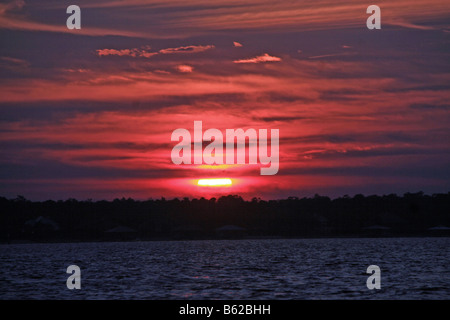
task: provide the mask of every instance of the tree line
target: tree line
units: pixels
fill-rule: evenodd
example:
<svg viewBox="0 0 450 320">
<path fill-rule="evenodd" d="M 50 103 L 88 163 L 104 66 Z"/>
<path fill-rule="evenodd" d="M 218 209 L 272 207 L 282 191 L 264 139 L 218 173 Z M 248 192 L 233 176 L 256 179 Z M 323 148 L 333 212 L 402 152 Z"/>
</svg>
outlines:
<svg viewBox="0 0 450 320">
<path fill-rule="evenodd" d="M 325 196 L 316 195 L 308 198 L 291 197 L 279 200 L 264 200 L 257 198 L 246 200 L 236 195 L 230 195 L 208 199 L 191 199 L 187 198 L 136 200 L 129 198 L 116 199 L 112 201 L 99 201 L 70 199 L 57 201 L 30 201 L 21 196 L 11 199 L 0 197 L 0 238 L 2 242 L 14 240 L 65 241 L 80 241 L 103 240 L 109 237 L 147 239 L 177 239 L 190 238 L 197 239 L 217 237 L 217 229 L 227 225 L 231 236 L 258 237 L 372 236 L 381 235 L 396 236 L 445 234 L 450 226 L 450 193 L 427 195 L 422 192 L 399 195 L 394 194 L 365 196 L 360 194 L 351 197 L 347 196 L 331 199 Z M 238 234 L 231 232 L 238 230 Z"/>
</svg>

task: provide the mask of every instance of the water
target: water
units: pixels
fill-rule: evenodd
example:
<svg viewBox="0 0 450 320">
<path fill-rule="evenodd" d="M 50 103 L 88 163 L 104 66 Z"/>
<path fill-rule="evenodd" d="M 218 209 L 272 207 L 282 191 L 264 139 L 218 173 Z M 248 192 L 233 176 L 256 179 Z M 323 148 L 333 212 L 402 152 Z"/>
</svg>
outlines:
<svg viewBox="0 0 450 320">
<path fill-rule="evenodd" d="M 22 244 L 0 245 L 0 299 L 450 299 L 450 257 L 449 250 L 450 238 L 377 238 L 371 239 L 222 240 L 188 241 L 117 242 L 48 244 Z M 69 290 L 66 286 L 67 277 L 66 268 L 73 263 L 81 268 L 81 290 Z M 381 270 L 381 290 L 368 290 L 366 284 L 368 276 L 366 270 L 369 265 L 378 265 Z"/>
</svg>

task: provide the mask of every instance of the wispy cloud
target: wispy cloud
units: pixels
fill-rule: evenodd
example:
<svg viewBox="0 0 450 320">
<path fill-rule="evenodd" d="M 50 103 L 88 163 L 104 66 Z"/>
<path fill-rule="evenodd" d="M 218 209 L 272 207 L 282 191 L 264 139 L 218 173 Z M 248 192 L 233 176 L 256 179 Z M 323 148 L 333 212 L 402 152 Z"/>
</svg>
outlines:
<svg viewBox="0 0 450 320">
<path fill-rule="evenodd" d="M 247 59 L 234 60 L 233 62 L 236 63 L 241 64 L 250 63 L 254 63 L 273 62 L 278 62 L 282 60 L 281 58 L 274 56 L 268 55 L 270 54 L 265 53 L 265 54 L 251 58 Z"/>
<path fill-rule="evenodd" d="M 145 46 L 141 48 L 123 49 L 100 49 L 96 50 L 97 56 L 123 56 L 145 58 L 150 58 L 159 54 L 167 54 L 190 53 L 197 53 L 209 50 L 216 47 L 213 45 L 208 45 L 204 46 L 190 45 L 191 46 L 186 46 L 171 48 L 162 49 L 158 51 L 150 51 L 151 48 L 149 46 Z"/>
<path fill-rule="evenodd" d="M 31 65 L 27 60 L 5 56 L 1 56 L 0 59 L 0 71 L 1 69 L 6 70 L 8 70 L 17 74 L 21 74 L 28 73 L 30 70 Z"/>
<path fill-rule="evenodd" d="M 343 56 L 355 55 L 357 53 L 351 52 L 345 52 L 343 53 L 325 54 L 324 55 L 310 56 L 309 59 L 319 59 L 332 57 Z"/>
<path fill-rule="evenodd" d="M 96 50 L 97 55 L 100 56 L 108 56 L 112 55 L 121 56 L 140 57 L 149 58 L 153 56 L 159 54 L 156 52 L 150 52 L 151 47 L 145 47 L 140 49 L 136 48 L 130 49 L 123 49 L 119 50 L 113 49 L 100 49 Z"/>
<path fill-rule="evenodd" d="M 27 3 L 21 0 L 16 0 L 4 4 L 0 4 L 0 29 L 18 30 L 22 30 L 36 32 L 40 31 L 45 32 L 70 33 L 70 34 L 88 36 L 104 36 L 111 35 L 127 37 L 145 38 L 150 36 L 149 34 L 140 32 L 125 30 L 117 30 L 110 28 L 93 27 L 88 25 L 76 30 L 69 30 L 64 23 L 58 25 L 54 25 L 31 20 L 28 14 L 22 12 Z"/>
<path fill-rule="evenodd" d="M 405 21 L 393 20 L 394 21 L 389 21 L 387 24 L 395 26 L 398 26 L 411 29 L 424 30 L 435 30 L 436 28 L 432 26 L 429 26 L 421 25 Z"/>
<path fill-rule="evenodd" d="M 306 0 L 277 2 L 267 0 L 248 0 L 243 2 L 236 0 L 218 0 L 213 2 L 206 0 L 184 1 L 174 0 L 160 1 L 162 0 L 99 1 L 83 3 L 81 9 L 101 11 L 102 19 L 94 20 L 92 25 L 83 24 L 81 30 L 67 30 L 64 23 L 57 25 L 44 23 L 41 16 L 42 10 L 36 10 L 36 6 L 24 5 L 24 1 L 16 0 L 0 6 L 0 28 L 34 31 L 61 32 L 90 36 L 118 35 L 128 37 L 151 38 L 177 38 L 202 34 L 210 34 L 220 30 L 258 30 L 268 33 L 277 32 L 286 28 L 304 31 L 359 27 L 366 17 L 364 7 L 359 0 L 349 0 L 344 3 L 331 3 L 327 0 L 316 0 L 312 6 Z M 408 0 L 400 0 L 383 4 L 383 24 L 401 25 L 405 27 L 427 29 L 433 27 L 419 25 L 424 18 L 435 17 L 442 19 L 446 18 L 445 13 L 450 11 L 450 3 L 440 0 L 418 0 L 412 6 Z M 42 7 L 54 10 L 63 10 L 65 4 L 42 1 Z M 23 7 L 33 7 L 34 11 L 23 12 Z M 400 16 L 405 22 L 398 22 Z"/>
<path fill-rule="evenodd" d="M 21 59 L 10 57 L 1 56 L 0 59 L 1 60 L 5 62 L 13 65 L 27 67 L 30 65 L 28 61 Z"/>
<path fill-rule="evenodd" d="M 25 6 L 25 2 L 22 0 L 15 0 L 7 3 L 1 3 L 0 6 L 0 15 L 3 15 L 9 12 L 12 12 L 19 11 Z"/>
<path fill-rule="evenodd" d="M 213 45 L 208 45 L 204 46 L 200 45 L 192 45 L 188 46 L 162 49 L 158 53 L 165 54 L 184 53 L 196 53 L 206 51 L 215 48 L 215 46 Z"/>
</svg>

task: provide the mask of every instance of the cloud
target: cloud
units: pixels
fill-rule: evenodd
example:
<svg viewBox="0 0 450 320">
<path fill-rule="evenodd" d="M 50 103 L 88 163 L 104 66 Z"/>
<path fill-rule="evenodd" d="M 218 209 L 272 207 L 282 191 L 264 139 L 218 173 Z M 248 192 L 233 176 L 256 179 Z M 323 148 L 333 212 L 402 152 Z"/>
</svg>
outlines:
<svg viewBox="0 0 450 320">
<path fill-rule="evenodd" d="M 100 56 L 111 56 L 109 55 L 123 56 L 138 57 L 149 58 L 153 56 L 158 54 L 157 52 L 153 52 L 147 51 L 151 48 L 147 46 L 141 49 L 136 48 L 130 49 L 123 49 L 119 50 L 113 49 L 100 49 L 96 50 L 97 55 Z"/>
<path fill-rule="evenodd" d="M 11 11 L 19 11 L 25 6 L 25 2 L 22 0 L 16 0 L 8 3 L 4 3 L 0 4 L 0 15 L 3 15 Z"/>
<path fill-rule="evenodd" d="M 52 25 L 20 19 L 18 19 L 3 17 L 0 14 L 0 29 L 21 30 L 36 32 L 40 31 L 45 32 L 70 33 L 70 34 L 88 36 L 121 36 L 126 37 L 145 38 L 149 36 L 143 33 L 123 31 L 119 30 L 108 29 L 88 27 L 82 27 L 82 29 L 78 29 L 70 30 L 64 25 Z"/>
<path fill-rule="evenodd" d="M 22 30 L 36 32 L 40 31 L 45 32 L 70 33 L 75 35 L 94 36 L 102 36 L 111 35 L 129 37 L 144 38 L 149 37 L 149 34 L 138 32 L 122 30 L 117 30 L 106 28 L 100 28 L 89 26 L 84 26 L 80 29 L 69 30 L 64 23 L 57 25 L 53 25 L 30 20 L 28 12 L 26 16 L 22 11 L 26 4 L 23 0 L 16 0 L 5 4 L 0 4 L 0 29 L 18 30 Z"/>
<path fill-rule="evenodd" d="M 66 69 L 62 69 L 65 71 L 71 73 L 87 73 L 91 71 L 90 69 L 80 68 L 70 68 Z"/>
<path fill-rule="evenodd" d="M 450 104 L 414 104 L 410 105 L 411 110 L 412 109 L 431 110 L 439 109 L 443 110 L 447 110 L 450 109 Z"/>
<path fill-rule="evenodd" d="M 237 63 L 254 63 L 273 62 L 278 62 L 282 60 L 281 58 L 273 56 L 268 55 L 270 54 L 265 53 L 265 54 L 248 59 L 235 60 L 232 62 Z"/>
<path fill-rule="evenodd" d="M 274 116 L 260 117 L 256 117 L 253 119 L 257 121 L 270 122 L 284 122 L 300 120 L 309 119 L 309 118 L 301 116 L 281 116 L 274 115 Z"/>
<path fill-rule="evenodd" d="M 15 65 L 16 66 L 20 66 L 27 67 L 31 64 L 25 60 L 11 57 L 2 56 L 0 59 L 1 60 L 9 64 Z"/>
<path fill-rule="evenodd" d="M 258 30 L 268 33 L 278 32 L 286 28 L 293 30 L 318 30 L 354 27 L 359 28 L 366 18 L 365 11 L 360 0 L 350 0 L 343 3 L 331 3 L 327 0 L 318 0 L 306 7 L 305 1 L 292 1 L 280 2 L 275 5 L 269 0 L 248 0 L 244 2 L 236 0 L 218 0 L 213 2 L 206 0 L 193 0 L 188 3 L 177 0 L 133 0 L 125 1 L 111 0 L 88 2 L 81 5 L 82 9 L 101 13 L 102 19 L 91 20 L 98 28 L 91 25 L 83 25 L 82 30 L 68 31 L 63 22 L 52 25 L 37 21 L 45 21 L 45 11 L 51 13 L 59 11 L 64 12 L 65 5 L 56 1 L 43 0 L 39 2 L 40 9 L 35 5 L 26 5 L 27 12 L 16 14 L 23 5 L 23 0 L 0 5 L 0 28 L 7 28 L 34 31 L 67 32 L 72 34 L 96 36 L 103 35 L 116 35 L 147 38 L 183 38 L 205 34 L 213 34 L 218 31 L 244 30 Z M 449 9 L 449 4 L 440 0 L 417 0 L 412 6 L 408 0 L 397 0 L 383 5 L 383 24 L 401 25 L 411 28 L 429 28 L 414 23 L 428 21 L 433 17 L 442 18 Z M 109 26 L 114 26 L 117 30 L 110 29 Z M 398 21 L 400 16 L 402 21 Z"/>
<path fill-rule="evenodd" d="M 97 56 L 109 56 L 113 55 L 120 56 L 127 56 L 132 57 L 149 58 L 155 56 L 159 54 L 165 54 L 188 53 L 196 53 L 205 51 L 211 49 L 215 47 L 214 45 L 198 46 L 194 45 L 186 46 L 181 47 L 171 48 L 162 49 L 157 52 L 152 52 L 148 50 L 152 49 L 148 46 L 145 46 L 141 48 L 123 49 L 118 50 L 116 49 L 100 49 L 96 50 Z"/>
<path fill-rule="evenodd" d="M 193 67 L 188 65 L 179 65 L 176 67 L 177 71 L 178 71 L 182 73 L 192 73 L 193 71 Z"/>
<path fill-rule="evenodd" d="M 370 38 L 362 45 L 354 41 L 366 35 L 365 10 L 353 10 L 355 1 L 328 6 L 329 1 L 319 0 L 302 12 L 304 1 L 278 3 L 275 7 L 267 0 L 248 0 L 243 4 L 235 0 L 219 0 L 213 3 L 203 0 L 182 1 L 138 0 L 121 1 L 105 0 L 87 4 L 88 8 L 103 3 L 111 6 L 89 11 L 102 13 L 101 18 L 90 21 L 107 30 L 111 27 L 125 31 L 159 34 L 158 39 L 140 40 L 114 37 L 82 38 L 65 33 L 64 3 L 42 0 L 42 6 L 26 4 L 27 16 L 19 8 L 7 10 L 0 5 L 0 29 L 4 17 L 35 23 L 60 24 L 61 34 L 49 34 L 3 30 L 5 43 L 0 59 L 2 71 L 0 130 L 2 193 L 7 194 L 40 194 L 43 199 L 60 194 L 76 198 L 78 190 L 88 193 L 90 197 L 115 196 L 109 188 L 125 186 L 131 196 L 169 196 L 175 193 L 185 195 L 190 189 L 186 186 L 173 184 L 173 179 L 184 179 L 186 175 L 202 177 L 213 171 L 172 165 L 170 133 L 177 128 L 186 128 L 192 132 L 194 120 L 203 120 L 204 129 L 217 128 L 223 132 L 227 128 L 280 128 L 280 174 L 268 179 L 260 178 L 252 166 L 230 166 L 225 174 L 241 178 L 233 190 L 273 197 L 291 190 L 301 194 L 303 190 L 342 192 L 375 190 L 374 185 L 384 183 L 394 190 L 404 186 L 422 188 L 432 184 L 441 190 L 447 183 L 430 181 L 437 175 L 447 179 L 448 153 L 449 79 L 443 32 L 428 32 L 397 27 L 386 28 L 383 37 Z M 409 13 L 404 19 L 421 24 L 444 25 L 426 11 L 421 19 L 410 15 L 424 6 L 415 5 L 404 9 Z M 357 28 L 310 33 L 307 27 L 332 28 L 356 22 Z M 390 177 L 393 171 L 406 167 L 404 183 Z M 383 22 L 387 24 L 399 11 L 384 10 Z M 242 49 L 234 42 L 237 27 L 241 27 L 238 40 L 244 44 Z M 430 44 L 416 51 L 417 42 Z M 280 61 L 277 65 L 251 64 Z M 87 19 L 82 31 L 90 33 Z M 410 180 L 422 173 L 426 179 Z M 118 179 L 111 183 L 104 183 L 109 177 Z M 61 11 L 63 20 L 52 15 Z M 346 57 L 325 58 L 346 53 Z M 131 183 L 119 180 L 135 178 Z M 140 5 L 131 10 L 132 2 Z M 163 184 L 158 180 L 162 172 Z"/>
<path fill-rule="evenodd" d="M 27 61 L 22 59 L 5 56 L 1 56 L 0 59 L 0 68 L 3 72 L 3 77 L 8 77 L 7 73 L 9 72 L 13 74 L 18 75 L 18 74 L 25 75 L 30 73 L 31 69 L 31 64 Z"/>
<path fill-rule="evenodd" d="M 395 26 L 398 26 L 411 29 L 424 30 L 435 30 L 436 28 L 431 26 L 417 25 L 419 24 L 412 23 L 405 21 L 391 21 L 387 23 L 387 24 Z"/>
<path fill-rule="evenodd" d="M 188 46 L 172 48 L 162 49 L 158 52 L 161 54 L 165 54 L 182 53 L 194 53 L 206 51 L 215 48 L 215 46 L 213 45 L 208 45 L 204 46 L 198 45 L 192 45 Z"/>
<path fill-rule="evenodd" d="M 36 32 L 40 31 L 45 32 L 69 33 L 74 35 L 91 36 L 120 36 L 124 37 L 145 38 L 149 37 L 149 35 L 143 33 L 109 29 L 89 27 L 82 27 L 82 29 L 78 29 L 70 30 L 64 25 L 52 25 L 24 20 L 15 19 L 3 17 L 0 14 L 0 29 L 21 30 Z"/>
<path fill-rule="evenodd" d="M 309 59 L 318 59 L 332 57 L 341 56 L 345 56 L 354 55 L 357 53 L 345 52 L 344 53 L 326 54 L 324 55 L 310 56 Z"/>
<path fill-rule="evenodd" d="M 233 42 L 234 47 L 243 47 L 243 45 L 241 43 L 237 42 Z"/>
<path fill-rule="evenodd" d="M 284 87 L 288 84 L 284 80 L 279 81 L 275 77 L 260 75 L 234 75 L 226 77 L 216 77 L 212 75 L 204 76 L 193 79 L 183 79 L 176 75 L 170 75 L 158 73 L 149 73 L 148 71 L 143 73 L 125 72 L 118 73 L 112 72 L 103 72 L 94 73 L 89 77 L 75 73 L 69 73 L 74 77 L 63 82 L 59 80 L 48 79 L 30 79 L 24 80 L 12 79 L 0 87 L 0 102 L 51 101 L 90 99 L 96 101 L 121 99 L 141 99 L 164 95 L 172 95 L 176 93 L 183 96 L 190 96 L 199 94 L 248 93 L 272 89 L 279 86 Z M 27 94 L 22 93 L 27 89 Z M 78 94 L 83 91 L 83 95 Z"/>
<path fill-rule="evenodd" d="M 96 50 L 97 54 L 100 56 L 116 55 L 121 56 L 126 56 L 130 55 L 131 51 L 130 49 L 117 50 L 115 49 L 98 49 L 100 50 Z"/>
</svg>

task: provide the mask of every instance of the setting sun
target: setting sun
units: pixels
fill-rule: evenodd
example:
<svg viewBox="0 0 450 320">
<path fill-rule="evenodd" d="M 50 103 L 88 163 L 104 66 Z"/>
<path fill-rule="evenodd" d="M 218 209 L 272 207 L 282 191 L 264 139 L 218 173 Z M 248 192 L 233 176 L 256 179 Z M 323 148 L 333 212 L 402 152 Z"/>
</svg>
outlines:
<svg viewBox="0 0 450 320">
<path fill-rule="evenodd" d="M 232 183 L 231 179 L 227 178 L 223 179 L 202 179 L 198 180 L 198 185 L 201 186 L 208 186 L 212 187 L 217 186 L 231 186 L 232 184 Z"/>
</svg>

